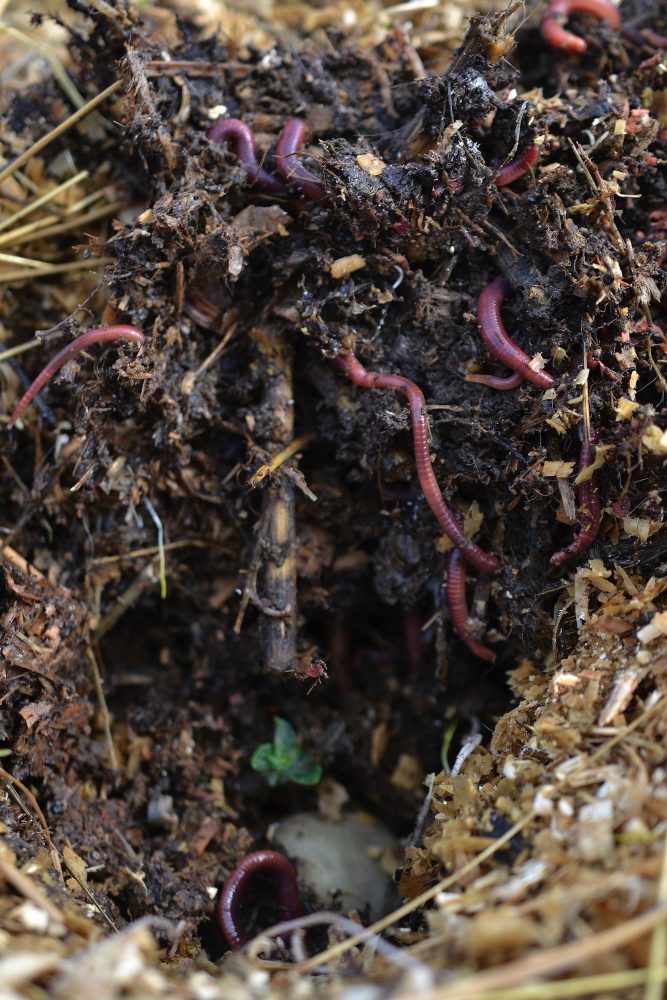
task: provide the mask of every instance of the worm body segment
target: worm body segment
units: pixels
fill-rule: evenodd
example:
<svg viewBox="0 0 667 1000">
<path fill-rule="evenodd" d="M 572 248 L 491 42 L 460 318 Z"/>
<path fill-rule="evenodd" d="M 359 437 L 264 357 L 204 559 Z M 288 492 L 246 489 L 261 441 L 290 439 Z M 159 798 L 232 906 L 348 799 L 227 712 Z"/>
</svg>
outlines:
<svg viewBox="0 0 667 1000">
<path fill-rule="evenodd" d="M 459 549 L 454 549 L 451 553 L 448 566 L 446 590 L 448 606 L 452 622 L 459 637 L 468 649 L 477 657 L 488 662 L 493 662 L 496 658 L 494 652 L 473 638 L 468 631 L 468 622 L 469 614 L 465 596 L 466 576 L 466 564 Z"/>
<path fill-rule="evenodd" d="M 529 171 L 536 164 L 539 154 L 539 149 L 537 145 L 533 145 L 527 149 L 513 160 L 502 167 L 495 176 L 494 180 L 497 187 L 507 186 Z"/>
<path fill-rule="evenodd" d="M 288 858 L 279 852 L 267 849 L 254 852 L 245 857 L 229 875 L 219 895 L 215 908 L 218 925 L 230 948 L 237 949 L 249 942 L 253 935 L 249 929 L 243 926 L 241 911 L 250 883 L 258 873 L 266 873 L 274 876 L 276 883 L 275 897 L 281 920 L 289 920 L 302 915 L 303 908 L 299 894 L 295 870 Z"/>
<path fill-rule="evenodd" d="M 207 133 L 209 140 L 221 145 L 229 142 L 235 154 L 244 166 L 247 172 L 250 185 L 271 193 L 286 194 L 286 189 L 281 180 L 262 168 L 259 162 L 254 134 L 249 127 L 239 119 L 218 119 Z"/>
<path fill-rule="evenodd" d="M 581 528 L 576 534 L 569 546 L 553 555 L 550 561 L 552 565 L 559 566 L 586 551 L 592 546 L 598 536 L 601 518 L 601 510 L 595 473 L 590 478 L 579 486 L 577 493 L 577 504 Z M 579 467 L 580 471 L 593 463 L 595 456 L 594 439 L 582 443 L 579 459 Z"/>
<path fill-rule="evenodd" d="M 413 434 L 416 469 L 423 493 L 441 528 L 460 549 L 466 560 L 483 572 L 491 574 L 498 572 L 501 564 L 497 558 L 485 552 L 466 536 L 457 518 L 445 503 L 433 470 L 430 454 L 424 395 L 416 384 L 403 376 L 368 372 L 351 353 L 337 355 L 335 362 L 354 383 L 365 388 L 390 389 L 403 395 L 409 403 Z"/>
<path fill-rule="evenodd" d="M 537 371 L 530 367 L 530 359 L 507 334 L 501 318 L 501 305 L 509 289 L 507 282 L 499 276 L 482 293 L 478 301 L 478 320 L 481 335 L 491 354 L 526 380 L 544 389 L 553 388 L 556 384 L 555 378 L 545 371 Z"/>
<path fill-rule="evenodd" d="M 134 327 L 126 325 L 116 325 L 92 329 L 82 334 L 59 351 L 41 371 L 31 384 L 15 408 L 6 427 L 10 429 L 23 414 L 33 399 L 62 366 L 82 350 L 94 344 L 107 342 L 122 339 L 140 344 L 146 340 L 143 333 Z"/>
<path fill-rule="evenodd" d="M 640 33 L 644 40 L 648 45 L 658 49 L 667 48 L 667 35 L 662 35 L 649 28 L 641 29 Z"/>
<path fill-rule="evenodd" d="M 524 377 L 521 373 L 517 372 L 510 376 L 504 377 L 487 374 L 478 374 L 476 373 L 466 374 L 465 381 L 479 384 L 483 384 L 501 391 L 508 391 L 516 388 L 524 381 Z"/>
<path fill-rule="evenodd" d="M 601 21 L 607 21 L 613 28 L 618 29 L 621 23 L 619 12 L 608 0 L 551 0 L 548 6 L 547 15 L 542 22 L 541 31 L 545 40 L 550 46 L 573 54 L 586 52 L 587 44 L 584 39 L 566 30 L 563 24 L 572 13 L 586 13 Z"/>
<path fill-rule="evenodd" d="M 319 201 L 326 197 L 326 193 L 317 177 L 301 163 L 298 156 L 306 134 L 306 126 L 304 122 L 298 119 L 290 118 L 285 124 L 280 134 L 275 151 L 277 170 L 285 182 L 299 189 L 306 198 L 315 201 Z"/>
</svg>

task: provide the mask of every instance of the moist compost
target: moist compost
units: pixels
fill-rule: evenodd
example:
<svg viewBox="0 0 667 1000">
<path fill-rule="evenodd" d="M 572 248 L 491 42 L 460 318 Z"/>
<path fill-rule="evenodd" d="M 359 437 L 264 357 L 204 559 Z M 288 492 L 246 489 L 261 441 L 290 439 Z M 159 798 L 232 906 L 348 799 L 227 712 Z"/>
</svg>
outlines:
<svg viewBox="0 0 667 1000">
<path fill-rule="evenodd" d="M 74 234 L 79 251 L 111 260 L 97 275 L 8 281 L 0 306 L 8 347 L 39 334 L 45 345 L 3 365 L 3 410 L 8 417 L 26 385 L 59 347 L 90 326 L 128 322 L 145 332 L 145 345 L 94 348 L 71 363 L 2 442 L 2 742 L 7 770 L 35 793 L 56 850 L 85 861 L 85 892 L 69 877 L 68 890 L 118 927 L 146 914 L 181 922 L 175 955 L 222 954 L 210 892 L 281 816 L 317 807 L 318 791 L 295 783 L 272 789 L 249 763 L 258 746 L 271 740 L 275 716 L 289 720 L 308 754 L 348 795 L 412 845 L 395 876 L 405 896 L 417 895 L 462 858 L 419 818 L 426 776 L 450 765 L 471 730 L 484 738 L 471 767 L 477 781 L 490 774 L 492 727 L 530 688 L 535 704 L 550 684 L 540 671 L 576 654 L 581 600 L 571 581 L 589 559 L 637 581 L 659 576 L 667 551 L 663 520 L 665 442 L 665 145 L 667 137 L 664 55 L 639 29 L 667 32 L 666 12 L 648 4 L 621 4 L 622 23 L 637 26 L 632 38 L 584 14 L 570 20 L 589 48 L 579 60 L 547 46 L 535 15 L 522 26 L 517 11 L 474 15 L 462 40 L 429 45 L 426 15 L 377 35 L 328 22 L 310 35 L 230 14 L 222 32 L 182 11 L 178 21 L 118 5 L 114 17 L 72 0 L 55 21 L 67 32 L 68 73 L 87 100 L 120 79 L 123 85 L 94 114 L 52 141 L 30 168 L 38 181 L 63 162 L 89 172 L 78 193 L 104 190 L 114 214 Z M 477 544 L 502 562 L 494 577 L 468 567 L 469 628 L 496 654 L 495 664 L 479 662 L 452 628 L 443 592 L 450 541 L 440 530 L 418 481 L 408 409 L 399 394 L 355 386 L 331 359 L 352 352 L 369 370 L 410 378 L 426 396 L 432 466 L 445 499 Z M 308 139 L 299 155 L 325 194 L 316 201 L 294 180 L 278 195 L 263 191 L 230 144 L 210 142 L 207 132 L 218 117 L 238 118 L 254 132 L 262 170 L 279 177 L 275 142 L 289 118 L 306 122 Z M 8 162 L 72 113 L 55 78 L 44 75 L 2 95 L 2 153 Z M 508 284 L 501 315 L 509 336 L 556 384 L 546 391 L 526 381 L 510 392 L 465 380 L 471 374 L 508 375 L 479 337 L 479 295 L 500 275 Z M 549 562 L 581 529 L 579 453 L 591 431 L 601 520 L 594 546 L 556 567 Z M 474 808 L 462 779 L 441 774 L 434 793 L 475 813 L 479 837 L 498 837 L 514 819 L 493 801 L 510 793 L 490 780 Z M 17 790 L 2 806 L 8 846 L 20 860 L 45 851 L 44 831 Z M 56 263 L 71 258 L 72 233 L 35 237 L 15 252 Z M 537 161 L 507 187 L 496 182 L 501 168 L 534 148 Z M 653 590 L 643 620 L 630 609 L 629 628 L 643 627 L 663 606 Z M 462 960 L 493 960 L 472 944 Z M 510 865 L 523 845 L 516 839 L 503 860 Z M 494 961 L 516 953 L 500 946 Z"/>
</svg>

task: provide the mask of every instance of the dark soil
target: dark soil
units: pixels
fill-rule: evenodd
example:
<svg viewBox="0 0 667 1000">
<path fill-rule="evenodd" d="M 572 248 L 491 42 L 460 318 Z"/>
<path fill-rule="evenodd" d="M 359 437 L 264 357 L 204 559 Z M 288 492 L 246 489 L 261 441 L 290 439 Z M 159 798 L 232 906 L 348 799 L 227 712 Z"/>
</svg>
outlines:
<svg viewBox="0 0 667 1000">
<path fill-rule="evenodd" d="M 316 805 L 316 791 L 291 785 L 271 791 L 249 765 L 254 748 L 270 739 L 275 714 L 288 719 L 325 772 L 402 837 L 411 834 L 424 790 L 391 779 L 401 755 L 413 756 L 424 775 L 440 769 L 443 735 L 452 718 L 489 727 L 511 703 L 504 675 L 522 659 L 547 656 L 569 571 L 550 568 L 549 557 L 573 539 L 556 478 L 542 475 L 544 461 L 577 461 L 582 423 L 582 362 L 589 355 L 589 418 L 607 452 L 597 476 L 604 520 L 591 556 L 649 572 L 667 558 L 664 531 L 642 544 L 625 532 L 623 516 L 661 521 L 665 458 L 641 452 L 642 438 L 664 410 L 663 360 L 666 101 L 659 53 L 585 17 L 573 26 L 590 41 L 585 59 L 571 59 L 547 47 L 534 25 L 519 31 L 512 51 L 503 16 L 475 18 L 448 70 L 417 80 L 401 34 L 373 51 L 332 30 L 293 46 L 230 46 L 185 22 L 168 55 L 139 20 L 83 19 L 72 0 L 72 77 L 90 97 L 122 75 L 126 86 L 107 115 L 123 124 L 94 140 L 85 128 L 69 130 L 48 149 L 53 158 L 64 149 L 99 182 L 119 184 L 128 203 L 102 251 L 115 258 L 100 291 L 69 320 L 39 282 L 7 294 L 0 306 L 18 341 L 58 326 L 60 342 L 101 321 L 134 323 L 148 336 L 144 350 L 115 346 L 42 392 L 48 410 L 33 410 L 6 439 L 1 488 L 4 540 L 47 578 L 30 577 L 8 561 L 2 594 L 2 746 L 12 750 L 8 768 L 36 793 L 57 847 L 69 844 L 86 860 L 93 895 L 117 924 L 150 912 L 188 921 L 182 954 L 204 933 L 213 955 L 223 947 L 206 928 L 213 907 L 208 893 L 283 813 Z M 408 411 L 399 396 L 354 387 L 328 358 L 350 347 L 369 370 L 401 373 L 420 385 L 428 404 L 435 473 L 449 504 L 463 515 L 474 501 L 483 515 L 478 544 L 502 556 L 503 571 L 494 579 L 468 574 L 497 664 L 479 664 L 450 628 L 443 593 L 446 545 L 415 477 Z M 254 190 L 233 151 L 209 143 L 210 110 L 221 108 L 252 126 L 271 171 L 273 147 L 286 118 L 299 116 L 309 124 L 307 163 L 323 182 L 326 200 L 276 199 Z M 508 393 L 463 381 L 469 368 L 507 374 L 482 345 L 476 322 L 477 297 L 499 273 L 513 286 L 502 312 L 508 331 L 531 357 L 539 351 L 559 386 L 547 394 L 527 383 Z M 3 121 L 16 153 L 69 114 L 52 81 L 7 101 Z M 273 503 L 294 503 L 298 612 L 277 617 L 281 580 L 269 525 Z M 538 167 L 507 188 L 496 188 L 493 171 L 538 141 Z M 295 436 L 308 435 L 297 460 L 250 489 L 249 477 Z M 112 767 L 91 668 L 91 651 L 103 675 L 119 766 Z M 42 832 L 12 803 L 4 811 L 17 847 L 29 851 Z M 667 32 L 667 14 L 650 5 L 625 7 L 624 20 Z M 161 600 L 151 503 L 165 530 L 167 597 Z M 331 264 L 356 253 L 365 265 L 342 278 L 332 277 Z M 275 657 L 280 629 L 297 644 L 290 663 Z M 603 194 L 587 180 L 575 144 L 598 170 Z M 573 629 L 563 623 L 555 652 L 565 654 L 573 642 Z M 46 360 L 39 350 L 22 363 L 31 378 Z M 626 419 L 618 419 L 621 398 L 637 404 Z M 199 368 L 225 336 L 219 358 Z M 315 684 L 319 659 L 329 676 Z"/>
</svg>

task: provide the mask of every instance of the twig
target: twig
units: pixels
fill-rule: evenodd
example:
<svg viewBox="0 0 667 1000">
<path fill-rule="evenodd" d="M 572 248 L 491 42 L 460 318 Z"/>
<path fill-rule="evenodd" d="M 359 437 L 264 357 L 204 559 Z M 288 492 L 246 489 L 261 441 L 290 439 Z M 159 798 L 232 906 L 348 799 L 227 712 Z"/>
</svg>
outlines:
<svg viewBox="0 0 667 1000">
<path fill-rule="evenodd" d="M 65 858 L 63 858 L 63 863 L 70 877 L 74 879 L 83 893 L 87 896 L 92 906 L 94 906 L 108 925 L 114 932 L 118 933 L 118 928 L 109 915 L 97 900 L 86 884 L 80 877 L 73 867 L 70 866 Z"/>
<path fill-rule="evenodd" d="M 627 991 L 634 986 L 641 986 L 646 980 L 648 969 L 629 969 L 623 971 L 580 977 L 537 984 L 533 983 L 525 986 L 514 987 L 508 990 L 491 991 L 474 995 L 476 1000 L 568 1000 L 575 997 L 617 994 L 620 998 L 628 996 Z M 663 983 L 667 978 L 667 966 L 661 970 Z"/>
<path fill-rule="evenodd" d="M 89 641 L 86 642 L 86 651 L 92 670 L 94 684 L 102 717 L 102 722 L 109 753 L 110 763 L 112 769 L 117 770 L 119 765 L 118 758 L 112 735 L 111 728 L 110 715 L 96 658 Z"/>
<path fill-rule="evenodd" d="M 0 246 L 10 244 L 15 247 L 23 243 L 45 239 L 68 232 L 74 229 L 81 229 L 86 225 L 112 214 L 124 205 L 120 200 L 109 203 L 78 217 L 70 218 L 54 224 L 51 218 L 45 217 L 6 233 L 0 237 Z"/>
<path fill-rule="evenodd" d="M 232 67 L 246 69 L 246 64 L 225 62 L 211 62 L 196 60 L 149 60 L 145 65 L 147 77 L 179 75 L 186 72 L 189 77 L 215 77 L 219 75 L 223 67 L 227 68 Z"/>
<path fill-rule="evenodd" d="M 45 836 L 49 849 L 54 867 L 62 878 L 62 869 L 59 856 L 51 838 L 47 823 L 43 813 L 33 793 L 18 779 L 1 767 L 0 768 L 0 776 L 13 786 L 21 791 L 28 801 L 33 811 L 36 815 L 44 831 Z M 25 808 L 22 802 L 20 807 Z"/>
<path fill-rule="evenodd" d="M 315 436 L 313 433 L 307 433 L 296 438 L 285 448 L 276 454 L 270 462 L 261 466 L 253 475 L 248 482 L 248 486 L 255 488 L 263 481 L 263 479 L 277 471 L 282 465 L 313 440 Z"/>
<path fill-rule="evenodd" d="M 55 77 L 63 91 L 75 108 L 79 109 L 86 105 L 86 99 L 81 95 L 68 75 L 62 63 L 50 46 L 32 36 L 26 34 L 18 29 L 7 24 L 0 24 L 0 31 L 5 33 L 20 43 L 39 53 L 49 65 Z"/>
<path fill-rule="evenodd" d="M 296 657 L 296 621 L 297 589 L 296 584 L 295 487 L 288 477 L 280 475 L 268 485 L 265 495 L 265 506 L 261 522 L 267 523 L 266 540 L 258 539 L 267 553 L 263 571 L 261 601 L 277 613 L 265 618 L 266 668 L 275 671 L 283 671 L 293 668 Z M 293 372 L 292 348 L 287 337 L 277 331 L 270 336 L 263 330 L 256 330 L 255 340 L 265 363 L 269 380 L 264 400 L 267 412 L 272 414 L 271 441 L 268 450 L 283 451 L 294 439 Z"/>
<path fill-rule="evenodd" d="M 214 349 L 194 371 L 189 372 L 184 376 L 181 384 L 181 388 L 184 395 L 190 395 L 194 388 L 196 380 L 219 358 L 230 341 L 236 333 L 237 325 L 233 320 L 229 325 L 221 339 Z"/>
<path fill-rule="evenodd" d="M 451 774 L 455 776 L 461 773 L 463 767 L 467 759 L 482 742 L 482 736 L 478 720 L 474 719 L 471 726 L 471 730 L 464 738 L 451 770 Z"/>
<path fill-rule="evenodd" d="M 492 997 L 501 989 L 515 988 L 535 978 L 566 971 L 601 954 L 613 952 L 624 944 L 642 937 L 654 928 L 664 924 L 667 919 L 667 903 L 649 910 L 637 917 L 601 932 L 546 950 L 540 950 L 511 962 L 499 968 L 489 969 L 460 981 L 431 991 L 423 996 L 421 1000 L 479 1000 L 483 996 Z M 537 993 L 533 992 L 530 997 L 535 1000 Z M 536 990 L 534 982 L 530 989 Z"/>
<path fill-rule="evenodd" d="M 155 582 L 152 560 L 143 569 L 108 611 L 100 621 L 94 633 L 94 639 L 97 643 L 116 623 L 123 615 L 140 597 L 143 592 Z"/>
<path fill-rule="evenodd" d="M 650 326 L 649 329 L 649 334 L 646 339 L 646 350 L 651 366 L 655 373 L 663 393 L 667 393 L 667 383 L 660 369 L 653 356 L 650 335 Z"/>
<path fill-rule="evenodd" d="M 11 358 L 26 352 L 37 346 L 43 345 L 43 340 L 35 338 L 22 344 L 16 345 L 1 352 L 0 353 L 0 363 L 1 363 Z"/>
<path fill-rule="evenodd" d="M 102 267 L 115 262 L 115 258 L 109 257 L 101 257 L 78 261 L 72 261 L 64 264 L 50 265 L 39 271 L 31 269 L 21 269 L 0 274 L 0 284 L 14 283 L 25 280 L 39 279 L 53 275 L 93 269 L 98 267 Z"/>
<path fill-rule="evenodd" d="M 0 552 L 9 562 L 26 575 L 30 575 L 42 580 L 46 580 L 44 574 L 26 560 L 24 556 L 8 545 L 4 545 L 0 547 Z"/>
<path fill-rule="evenodd" d="M 12 161 L 0 171 L 0 185 L 11 176 L 34 156 L 66 131 L 93 111 L 110 96 L 122 88 L 123 80 L 118 80 L 99 94 L 36 142 L 27 150 Z"/>
<path fill-rule="evenodd" d="M 599 198 L 608 221 L 609 229 L 615 243 L 623 256 L 627 256 L 627 249 L 617 227 L 613 199 L 607 183 L 602 177 L 597 166 L 586 153 L 579 143 L 575 142 L 568 137 L 568 141 L 585 175 L 594 194 Z"/>
<path fill-rule="evenodd" d="M 49 190 L 44 194 L 21 208 L 9 216 L 0 221 L 0 231 L 4 230 L 20 219 L 42 207 L 57 196 L 83 180 L 90 175 L 87 170 L 82 170 L 74 176 L 57 186 Z"/>
<path fill-rule="evenodd" d="M 91 560 L 90 565 L 94 566 L 111 565 L 120 562 L 159 554 L 159 546 L 149 546 L 124 553 L 95 558 Z M 219 540 L 213 539 L 209 540 L 197 539 L 183 539 L 169 543 L 165 543 L 163 547 L 165 553 L 176 550 L 190 547 L 195 548 L 204 548 L 208 549 L 218 544 Z"/>
<path fill-rule="evenodd" d="M 0 263 L 21 265 L 25 268 L 37 270 L 48 270 L 51 265 L 49 262 L 6 253 L 0 253 Z"/>
<path fill-rule="evenodd" d="M 662 923 L 654 930 L 651 941 L 648 964 L 648 976 L 643 1000 L 663 1000 L 664 968 L 667 958 L 667 924 Z M 657 896 L 657 904 L 667 905 L 667 837 L 663 850 L 662 867 Z"/>
</svg>

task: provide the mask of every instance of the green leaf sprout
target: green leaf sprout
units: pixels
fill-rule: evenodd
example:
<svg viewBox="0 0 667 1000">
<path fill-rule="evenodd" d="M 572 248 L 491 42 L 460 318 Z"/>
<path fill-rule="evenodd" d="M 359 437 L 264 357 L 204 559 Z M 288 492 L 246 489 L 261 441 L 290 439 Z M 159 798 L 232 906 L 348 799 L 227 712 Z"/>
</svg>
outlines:
<svg viewBox="0 0 667 1000">
<path fill-rule="evenodd" d="M 273 742 L 260 745 L 254 752 L 251 759 L 251 767 L 259 773 L 263 774 L 267 782 L 271 787 L 290 782 L 306 785 L 316 785 L 322 778 L 322 766 L 316 763 L 305 753 L 294 729 L 287 720 L 275 716 Z"/>
</svg>

